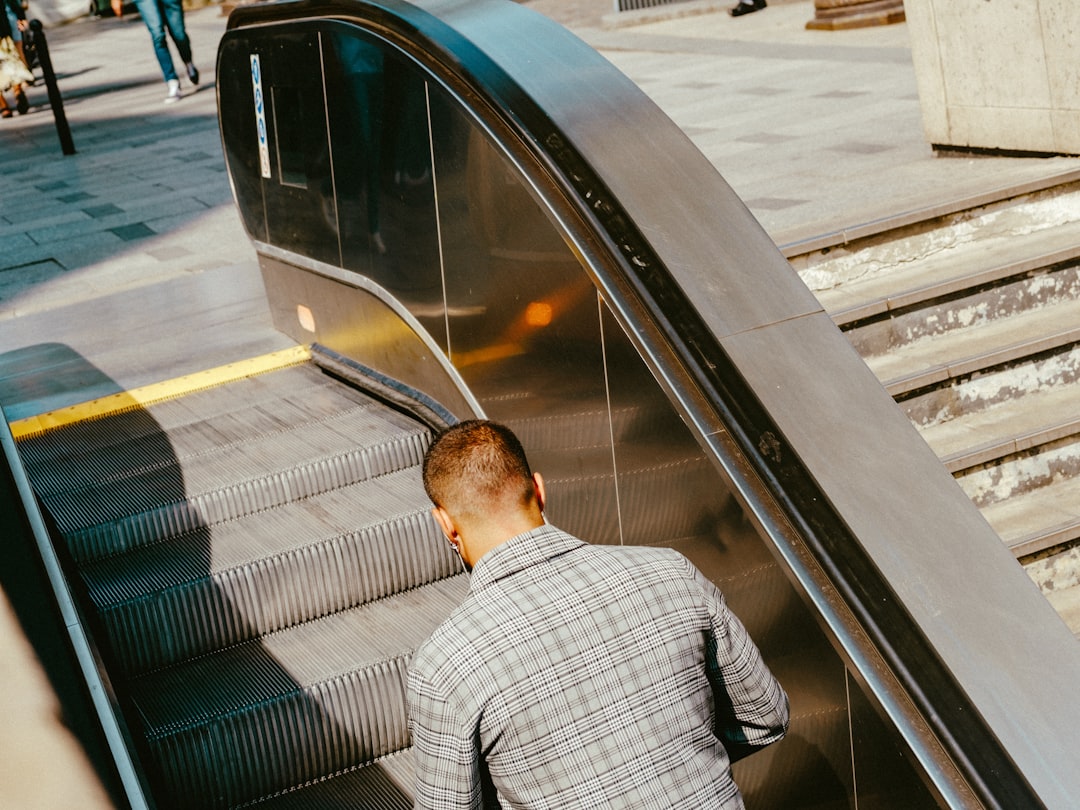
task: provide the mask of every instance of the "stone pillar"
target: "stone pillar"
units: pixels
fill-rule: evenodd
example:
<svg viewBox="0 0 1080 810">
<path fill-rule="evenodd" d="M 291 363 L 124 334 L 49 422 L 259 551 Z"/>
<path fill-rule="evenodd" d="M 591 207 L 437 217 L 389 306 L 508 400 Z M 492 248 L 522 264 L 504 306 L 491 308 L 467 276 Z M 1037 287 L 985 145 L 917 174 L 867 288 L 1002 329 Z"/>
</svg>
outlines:
<svg viewBox="0 0 1080 810">
<path fill-rule="evenodd" d="M 905 21 L 904 0 L 815 0 L 815 18 L 806 24 L 806 29 L 834 30 L 890 24 Z"/>
<path fill-rule="evenodd" d="M 935 146 L 1052 154 L 1080 154 L 1080 60 L 1075 49 L 1080 38 L 1080 0 L 906 0 L 908 25 L 926 139 Z"/>
</svg>

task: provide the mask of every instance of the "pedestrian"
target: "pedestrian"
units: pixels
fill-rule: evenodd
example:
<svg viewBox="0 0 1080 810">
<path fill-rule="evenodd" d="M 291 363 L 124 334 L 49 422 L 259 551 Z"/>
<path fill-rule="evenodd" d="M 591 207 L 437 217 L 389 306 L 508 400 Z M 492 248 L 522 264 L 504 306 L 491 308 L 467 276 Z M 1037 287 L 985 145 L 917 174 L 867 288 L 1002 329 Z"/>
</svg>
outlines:
<svg viewBox="0 0 1080 810">
<path fill-rule="evenodd" d="M 784 737 L 788 722 L 788 698 L 718 589 L 681 554 L 667 548 L 590 545 L 546 522 L 544 478 L 531 470 L 520 442 L 507 427 L 484 420 L 469 420 L 440 433 L 424 457 L 423 478 L 436 521 L 471 573 L 469 591 L 462 603 L 417 650 L 408 673 L 407 699 L 416 773 L 415 807 L 427 809 L 506 807 L 563 810 L 586 807 L 651 809 L 744 807 L 730 771 L 730 762 Z"/>
<path fill-rule="evenodd" d="M 21 42 L 17 44 L 16 38 L 21 39 L 21 32 L 27 28 L 25 13 L 20 0 L 4 0 L 4 9 L 0 16 L 0 118 L 12 118 L 12 112 L 4 95 L 9 90 L 13 90 L 17 111 L 21 114 L 27 113 L 29 104 L 25 91 L 25 84 L 33 82 L 33 75 L 29 70 L 22 55 Z"/>
<path fill-rule="evenodd" d="M 766 8 L 767 4 L 766 0 L 741 0 L 736 6 L 729 10 L 729 14 L 734 17 L 741 16 Z"/>
<path fill-rule="evenodd" d="M 186 32 L 182 0 L 135 0 L 136 7 L 151 35 L 155 54 L 167 85 L 167 94 L 164 103 L 173 103 L 181 99 L 180 84 L 167 43 L 166 30 L 171 38 L 185 66 L 187 76 L 193 85 L 199 84 L 199 72 L 193 62 L 191 44 Z M 112 9 L 117 17 L 122 16 L 123 0 L 111 0 Z"/>
</svg>

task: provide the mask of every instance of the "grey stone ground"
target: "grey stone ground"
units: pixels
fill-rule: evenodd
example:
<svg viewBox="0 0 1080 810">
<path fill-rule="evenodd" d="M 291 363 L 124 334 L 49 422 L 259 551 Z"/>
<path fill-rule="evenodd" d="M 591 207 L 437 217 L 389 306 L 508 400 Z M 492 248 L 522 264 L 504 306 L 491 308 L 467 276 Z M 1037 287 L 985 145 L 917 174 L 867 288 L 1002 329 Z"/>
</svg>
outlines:
<svg viewBox="0 0 1080 810">
<path fill-rule="evenodd" d="M 217 133 L 213 67 L 216 45 L 226 25 L 217 7 L 189 12 L 188 23 L 203 81 L 176 105 L 163 105 L 164 89 L 146 32 L 137 17 L 81 21 L 48 32 L 77 155 L 63 156 L 43 86 L 31 88 L 31 112 L 0 122 L 0 156 L 4 170 L 0 200 L 0 357 L 50 342 L 67 344 L 121 386 L 146 384 L 162 374 L 186 373 L 274 348 L 275 339 L 264 314 L 254 255 L 233 206 Z M 804 30 L 814 11 L 811 0 L 775 2 L 764 11 L 734 20 L 713 0 L 694 0 L 672 9 L 615 16 L 609 0 L 534 0 L 528 4 L 564 23 L 635 80 L 697 143 L 780 245 L 790 245 L 1015 184 L 1080 169 L 1078 158 L 940 157 L 924 142 L 906 25 L 833 32 Z M 0 675 L 5 686 L 24 678 L 38 686 L 3 690 L 7 698 L 19 695 L 0 732 L 0 807 L 94 806 L 90 793 L 73 802 L 37 795 L 45 784 L 34 770 L 64 763 L 65 784 L 81 785 L 81 767 L 13 622 L 0 622 Z M 55 397 L 34 401 L 13 396 L 3 406 L 21 413 L 59 404 Z M 238 325 L 256 338 L 233 340 Z"/>
</svg>

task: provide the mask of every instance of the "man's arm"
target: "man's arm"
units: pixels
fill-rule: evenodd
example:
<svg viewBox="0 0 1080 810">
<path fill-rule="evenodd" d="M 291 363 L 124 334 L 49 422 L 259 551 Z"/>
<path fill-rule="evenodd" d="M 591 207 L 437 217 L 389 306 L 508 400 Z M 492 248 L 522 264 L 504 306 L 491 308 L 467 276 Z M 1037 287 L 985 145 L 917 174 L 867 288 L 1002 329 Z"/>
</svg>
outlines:
<svg viewBox="0 0 1080 810">
<path fill-rule="evenodd" d="M 733 762 L 782 738 L 786 733 L 789 721 L 789 706 L 787 694 L 764 662 L 759 651 L 739 619 L 729 610 L 722 594 L 706 577 L 695 569 L 695 575 L 709 606 L 711 626 L 706 663 L 714 694 L 716 717 L 716 731 Z"/>
<path fill-rule="evenodd" d="M 416 775 L 414 803 L 417 810 L 481 810 L 483 806 L 480 757 L 475 727 L 451 708 L 445 694 L 414 669 L 410 668 L 406 698 L 413 748 Z"/>
</svg>

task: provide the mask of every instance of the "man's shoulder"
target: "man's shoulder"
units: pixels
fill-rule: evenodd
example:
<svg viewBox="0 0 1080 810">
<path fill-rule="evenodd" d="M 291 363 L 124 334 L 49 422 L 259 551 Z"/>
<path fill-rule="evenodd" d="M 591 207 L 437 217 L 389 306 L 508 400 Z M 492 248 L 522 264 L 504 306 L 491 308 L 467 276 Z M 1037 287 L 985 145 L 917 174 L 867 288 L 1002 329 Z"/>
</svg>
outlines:
<svg viewBox="0 0 1080 810">
<path fill-rule="evenodd" d="M 679 551 L 670 547 L 625 545 L 587 545 L 587 554 L 595 556 L 598 560 L 609 559 L 612 563 L 630 567 L 653 568 L 659 571 L 670 571 L 685 574 L 694 570 L 693 564 Z"/>
<path fill-rule="evenodd" d="M 462 671 L 475 664 L 477 657 L 476 649 L 487 624 L 476 595 L 470 592 L 415 650 L 409 668 L 425 675 L 439 677 L 441 673 L 454 673 L 459 676 Z"/>
</svg>

